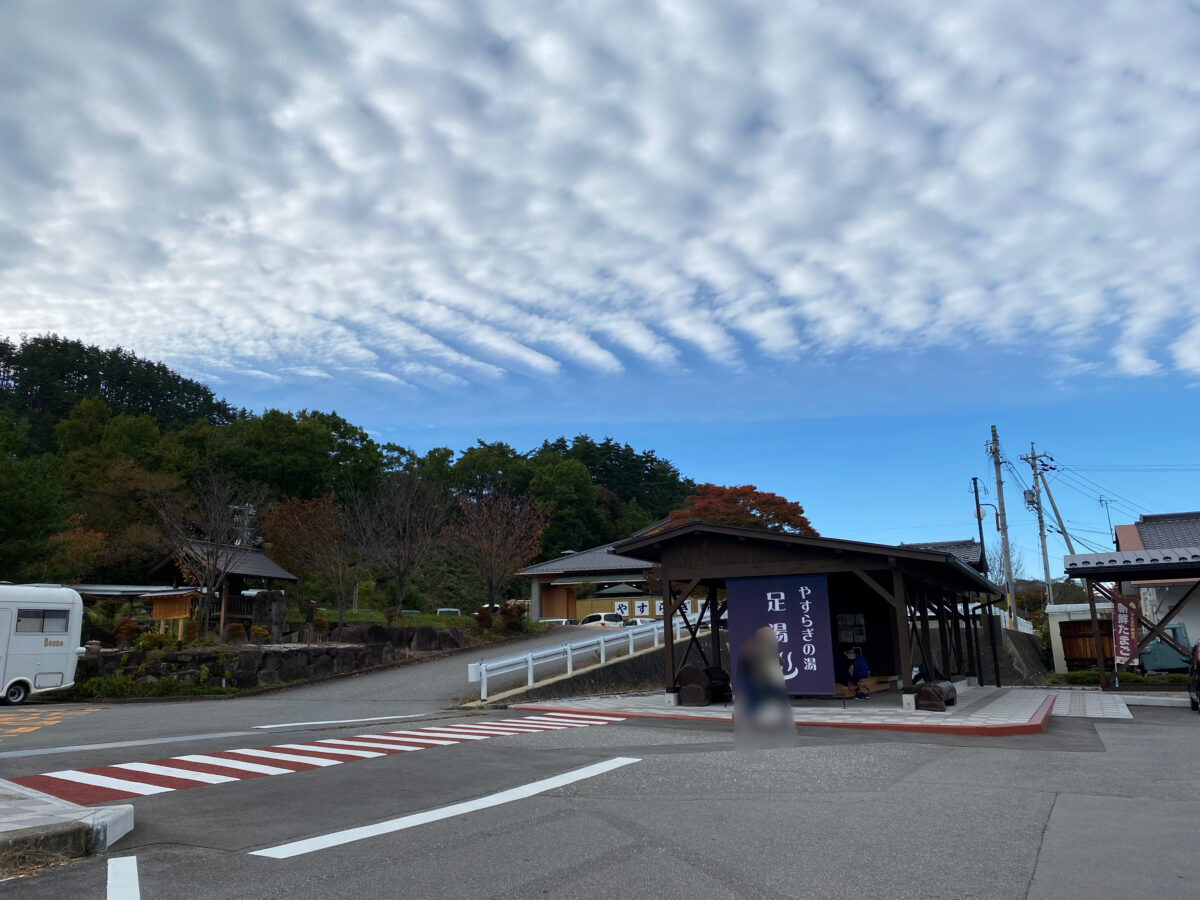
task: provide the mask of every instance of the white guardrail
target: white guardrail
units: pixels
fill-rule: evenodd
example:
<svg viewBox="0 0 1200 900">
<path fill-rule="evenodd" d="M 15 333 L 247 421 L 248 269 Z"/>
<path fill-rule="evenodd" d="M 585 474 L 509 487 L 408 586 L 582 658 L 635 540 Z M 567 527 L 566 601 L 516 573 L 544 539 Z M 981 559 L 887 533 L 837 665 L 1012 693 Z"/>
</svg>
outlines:
<svg viewBox="0 0 1200 900">
<path fill-rule="evenodd" d="M 480 701 L 488 701 L 488 678 L 524 670 L 527 674 L 526 683 L 531 688 L 535 683 L 534 667 L 547 663 L 566 660 L 566 675 L 573 674 L 577 655 L 598 652 L 601 666 L 606 663 L 610 649 L 626 648 L 626 654 L 632 654 L 639 638 L 653 636 L 653 647 L 659 646 L 664 630 L 662 621 L 645 625 L 629 627 L 616 627 L 600 629 L 596 637 L 582 639 L 517 655 L 492 659 L 468 664 L 468 682 L 480 684 Z M 686 633 L 687 626 L 681 618 L 675 618 L 673 630 L 674 639 L 679 640 L 682 633 Z M 698 630 L 703 626 L 696 624 Z"/>
</svg>

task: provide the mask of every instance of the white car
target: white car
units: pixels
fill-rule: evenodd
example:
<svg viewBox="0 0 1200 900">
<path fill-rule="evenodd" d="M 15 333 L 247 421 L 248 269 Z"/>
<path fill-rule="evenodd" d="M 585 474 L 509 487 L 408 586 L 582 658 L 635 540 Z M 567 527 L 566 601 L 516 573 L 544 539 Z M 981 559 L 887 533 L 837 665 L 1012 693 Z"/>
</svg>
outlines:
<svg viewBox="0 0 1200 900">
<path fill-rule="evenodd" d="M 595 613 L 584 617 L 579 623 L 581 626 L 596 627 L 620 627 L 624 624 L 624 619 L 619 613 Z"/>
<path fill-rule="evenodd" d="M 627 627 L 632 627 L 653 624 L 660 621 L 650 617 L 634 617 L 625 620 L 624 625 Z"/>
</svg>

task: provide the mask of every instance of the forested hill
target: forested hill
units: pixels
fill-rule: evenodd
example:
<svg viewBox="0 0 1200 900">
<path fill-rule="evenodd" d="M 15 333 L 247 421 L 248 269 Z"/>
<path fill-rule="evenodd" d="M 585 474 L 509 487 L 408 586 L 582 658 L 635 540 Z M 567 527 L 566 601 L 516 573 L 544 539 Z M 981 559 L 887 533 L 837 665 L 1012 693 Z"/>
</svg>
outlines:
<svg viewBox="0 0 1200 900">
<path fill-rule="evenodd" d="M 167 493 L 187 497 L 200 474 L 218 470 L 263 496 L 260 519 L 285 499 L 348 498 L 373 493 L 390 474 L 402 473 L 464 496 L 485 496 L 497 492 L 534 497 L 548 516 L 540 546 L 544 557 L 620 539 L 678 509 L 695 486 L 669 461 L 611 438 L 561 437 L 524 449 L 482 439 L 466 449 L 436 448 L 424 454 L 393 444 L 377 444 L 365 430 L 333 412 L 268 410 L 258 415 L 239 410 L 216 398 L 208 387 L 123 350 L 107 350 L 50 335 L 14 343 L 0 340 L 0 579 L 142 583 L 167 552 L 149 498 Z"/>
<path fill-rule="evenodd" d="M 173 430 L 203 420 L 215 425 L 225 424 L 245 414 L 217 398 L 205 384 L 183 377 L 163 364 L 145 360 L 121 348 L 105 349 L 49 334 L 15 343 L 0 338 L 0 411 L 11 419 L 24 422 L 27 453 L 53 452 L 56 448 L 55 426 L 83 399 L 100 398 L 114 414 L 152 414 L 161 430 Z"/>
</svg>

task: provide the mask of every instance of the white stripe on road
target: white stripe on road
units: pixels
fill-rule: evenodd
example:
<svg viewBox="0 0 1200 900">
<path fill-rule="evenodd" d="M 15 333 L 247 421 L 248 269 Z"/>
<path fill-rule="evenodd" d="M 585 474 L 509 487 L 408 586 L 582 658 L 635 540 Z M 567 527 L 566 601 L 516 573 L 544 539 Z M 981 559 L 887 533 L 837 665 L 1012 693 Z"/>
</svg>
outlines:
<svg viewBox="0 0 1200 900">
<path fill-rule="evenodd" d="M 455 741 L 440 739 L 436 739 L 429 737 L 423 737 L 424 732 L 416 731 L 393 731 L 386 734 L 396 737 L 428 744 L 444 746 L 456 743 Z"/>
<path fill-rule="evenodd" d="M 519 728 L 510 726 L 465 724 L 457 727 L 464 729 L 468 729 L 472 731 L 498 736 L 503 735 L 517 735 L 522 734 L 535 733 L 534 729 L 530 728 Z"/>
<path fill-rule="evenodd" d="M 133 771 L 166 776 L 203 783 L 212 784 L 232 782 L 241 780 L 235 777 L 199 772 L 192 770 L 148 763 L 128 763 L 124 764 L 113 764 L 115 768 L 127 769 Z"/>
<path fill-rule="evenodd" d="M 327 739 L 319 742 L 323 744 L 333 744 L 359 748 L 375 748 L 393 751 L 413 751 L 426 748 L 421 747 L 407 746 L 396 743 L 386 743 L 382 741 L 342 739 Z"/>
<path fill-rule="evenodd" d="M 226 752 L 283 761 L 307 764 L 322 767 L 340 765 L 343 760 L 333 760 L 313 755 L 304 756 L 297 754 L 290 754 L 255 748 L 245 748 Z"/>
<path fill-rule="evenodd" d="M 299 744 L 281 744 L 276 746 L 284 749 L 313 753 L 325 753 L 333 755 L 341 755 L 359 758 L 377 758 L 387 755 L 381 752 L 365 750 L 351 750 L 338 747 L 325 746 L 326 742 L 322 741 L 307 745 Z"/>
<path fill-rule="evenodd" d="M 109 858 L 107 872 L 107 900 L 140 900 L 140 892 L 136 856 L 117 858 Z"/>
<path fill-rule="evenodd" d="M 466 740 L 479 740 L 484 739 L 482 736 L 465 733 L 455 732 L 451 726 L 437 729 L 421 729 L 419 734 L 427 734 L 436 737 L 445 737 Z"/>
<path fill-rule="evenodd" d="M 417 743 L 422 745 L 414 749 L 428 749 L 433 746 L 445 746 L 452 745 L 457 742 L 441 740 L 429 740 L 395 736 L 391 734 L 375 734 L 370 736 L 372 741 L 395 742 L 406 745 Z"/>
<path fill-rule="evenodd" d="M 477 799 L 365 826 L 345 830 L 255 851 L 249 854 L 278 859 L 286 859 L 312 852 L 403 830 L 530 797 L 638 762 L 637 758 L 617 757 L 606 761 Z"/>
<path fill-rule="evenodd" d="M 574 722 L 563 719 L 553 719 L 537 716 L 532 716 L 523 718 L 523 721 L 528 721 L 535 724 L 541 724 L 556 725 L 560 727 L 576 728 L 589 727 L 590 724 L 599 724 L 595 723 Z"/>
<path fill-rule="evenodd" d="M 74 770 L 64 770 L 56 772 L 46 773 L 51 777 L 73 782 L 123 791 L 133 794 L 146 795 L 169 792 L 175 788 L 153 785 Z"/>
<path fill-rule="evenodd" d="M 541 723 L 525 724 L 525 719 L 516 719 L 512 720 L 495 720 L 494 724 L 498 726 L 509 728 L 519 728 L 531 732 L 540 732 L 552 730 L 564 730 L 571 726 L 564 724 L 553 724 Z"/>
<path fill-rule="evenodd" d="M 307 722 L 285 723 L 267 725 L 251 726 L 257 729 L 265 729 L 320 725 L 343 724 L 377 721 L 387 721 L 420 717 L 426 714 L 409 714 L 405 715 L 383 716 L 364 718 Z"/>
<path fill-rule="evenodd" d="M 546 714 L 548 718 L 563 719 L 571 721 L 581 721 L 591 723 L 610 723 L 624 720 L 623 717 L 613 717 L 563 712 L 552 712 Z"/>
<path fill-rule="evenodd" d="M 196 754 L 180 756 L 175 758 L 183 761 L 228 768 L 238 770 L 258 773 L 268 775 L 293 773 L 294 770 L 220 757 Z"/>
</svg>

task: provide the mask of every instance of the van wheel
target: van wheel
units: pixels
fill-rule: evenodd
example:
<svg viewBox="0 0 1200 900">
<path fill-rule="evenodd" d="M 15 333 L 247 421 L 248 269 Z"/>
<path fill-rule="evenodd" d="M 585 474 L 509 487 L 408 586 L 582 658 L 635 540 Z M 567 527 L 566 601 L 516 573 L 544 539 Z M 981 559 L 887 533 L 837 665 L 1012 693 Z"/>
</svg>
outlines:
<svg viewBox="0 0 1200 900">
<path fill-rule="evenodd" d="M 29 694 L 28 688 L 24 683 L 18 682 L 9 686 L 4 695 L 4 702 L 8 705 L 19 705 L 25 701 Z"/>
</svg>

